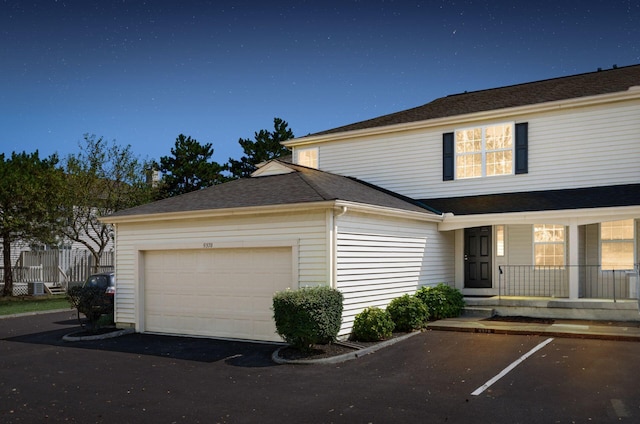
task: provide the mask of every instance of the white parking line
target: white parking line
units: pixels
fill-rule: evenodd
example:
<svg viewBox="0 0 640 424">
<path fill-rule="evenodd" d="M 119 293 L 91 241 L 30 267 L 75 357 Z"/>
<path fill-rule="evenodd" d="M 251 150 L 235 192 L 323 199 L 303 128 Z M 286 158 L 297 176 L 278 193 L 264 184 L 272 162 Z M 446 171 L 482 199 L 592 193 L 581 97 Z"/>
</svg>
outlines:
<svg viewBox="0 0 640 424">
<path fill-rule="evenodd" d="M 548 338 L 543 342 L 538 345 L 522 356 L 507 367 L 494 377 L 481 386 L 470 394 L 474 396 L 477 396 L 484 392 L 488 388 L 525 360 L 530 356 L 551 342 L 554 338 Z"/>
</svg>

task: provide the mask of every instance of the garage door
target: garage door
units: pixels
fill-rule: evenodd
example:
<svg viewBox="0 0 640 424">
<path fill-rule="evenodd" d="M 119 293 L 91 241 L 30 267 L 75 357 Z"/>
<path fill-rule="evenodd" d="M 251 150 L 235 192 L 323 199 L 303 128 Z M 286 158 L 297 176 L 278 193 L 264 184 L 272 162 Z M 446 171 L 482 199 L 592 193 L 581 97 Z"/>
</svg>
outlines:
<svg viewBox="0 0 640 424">
<path fill-rule="evenodd" d="M 291 247 L 269 248 L 256 248 L 150 251 L 144 254 L 145 278 L 145 331 L 258 340 L 282 341 L 275 331 L 272 308 L 273 293 L 293 287 Z"/>
</svg>

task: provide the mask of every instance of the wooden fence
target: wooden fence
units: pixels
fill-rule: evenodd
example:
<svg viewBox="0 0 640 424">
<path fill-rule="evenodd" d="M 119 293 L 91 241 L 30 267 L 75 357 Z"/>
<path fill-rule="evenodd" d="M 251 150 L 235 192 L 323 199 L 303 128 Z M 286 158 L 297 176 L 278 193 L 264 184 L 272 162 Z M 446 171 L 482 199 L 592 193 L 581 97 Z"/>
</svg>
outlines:
<svg viewBox="0 0 640 424">
<path fill-rule="evenodd" d="M 18 284 L 39 281 L 44 283 L 62 287 L 66 289 L 71 285 L 81 284 L 91 273 L 113 271 L 114 267 L 114 251 L 104 252 L 101 259 L 97 264 L 92 254 L 87 250 L 74 249 L 70 250 L 61 250 L 53 249 L 44 251 L 28 251 L 22 252 L 13 271 L 13 281 Z M 4 276 L 4 271 L 0 266 L 0 284 Z"/>
</svg>

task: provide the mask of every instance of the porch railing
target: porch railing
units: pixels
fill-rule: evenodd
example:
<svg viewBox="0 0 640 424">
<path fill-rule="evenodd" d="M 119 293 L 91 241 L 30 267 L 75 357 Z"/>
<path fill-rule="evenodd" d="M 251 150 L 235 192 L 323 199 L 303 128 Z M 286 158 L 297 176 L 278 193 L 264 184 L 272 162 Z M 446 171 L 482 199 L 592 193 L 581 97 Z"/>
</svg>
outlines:
<svg viewBox="0 0 640 424">
<path fill-rule="evenodd" d="M 555 266 L 513 265 L 499 265 L 499 296 L 554 297 L 560 298 L 569 297 L 569 269 L 578 273 L 579 283 L 579 298 L 614 299 L 625 299 L 638 298 L 638 284 L 639 280 L 637 263 L 633 269 L 617 270 L 603 270 L 600 265 L 569 265 L 560 267 Z"/>
</svg>

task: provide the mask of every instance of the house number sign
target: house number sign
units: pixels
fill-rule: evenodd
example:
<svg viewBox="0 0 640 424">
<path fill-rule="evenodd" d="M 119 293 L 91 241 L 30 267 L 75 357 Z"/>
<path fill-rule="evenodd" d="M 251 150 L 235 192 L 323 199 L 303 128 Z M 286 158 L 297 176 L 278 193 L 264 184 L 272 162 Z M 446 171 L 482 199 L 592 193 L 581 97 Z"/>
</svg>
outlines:
<svg viewBox="0 0 640 424">
<path fill-rule="evenodd" d="M 214 247 L 214 243 L 210 242 L 204 242 L 203 244 L 203 248 L 212 248 Z"/>
</svg>

